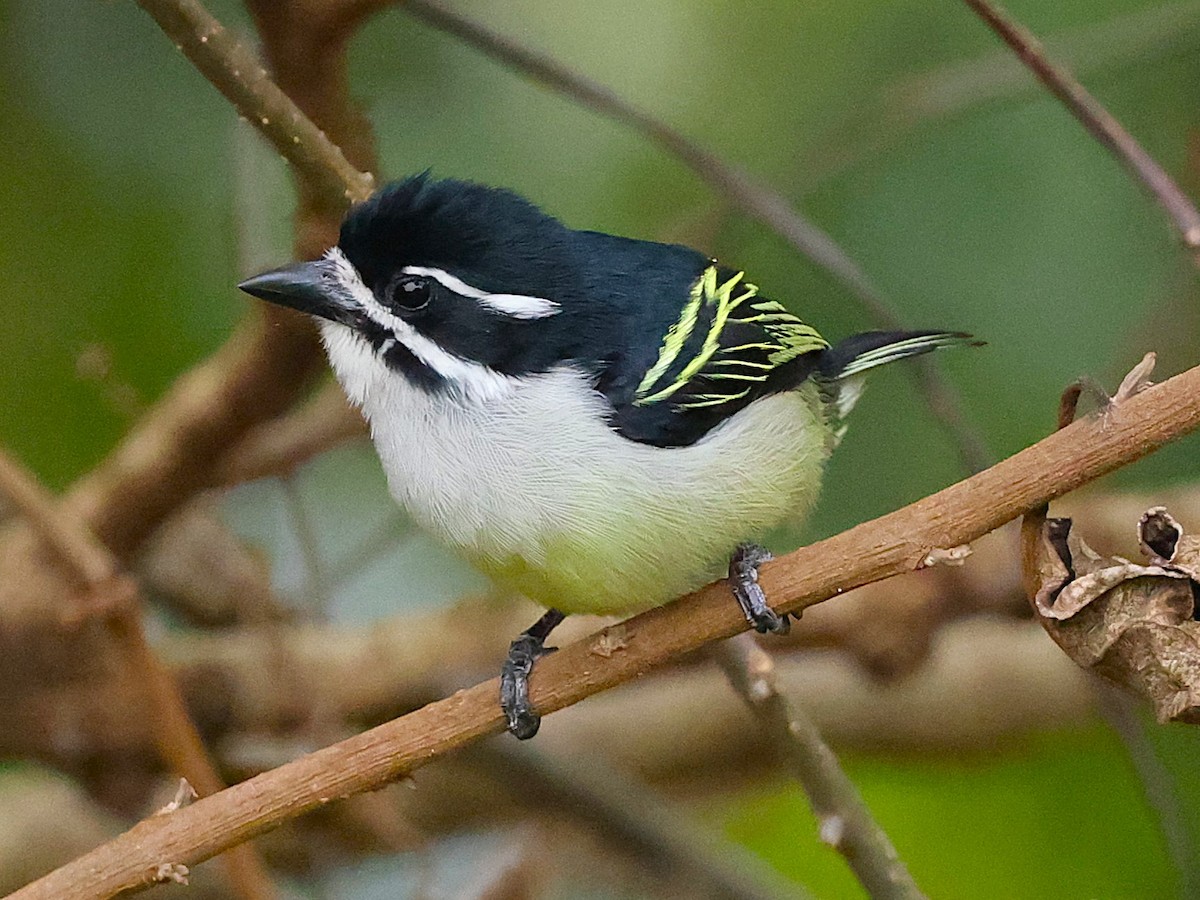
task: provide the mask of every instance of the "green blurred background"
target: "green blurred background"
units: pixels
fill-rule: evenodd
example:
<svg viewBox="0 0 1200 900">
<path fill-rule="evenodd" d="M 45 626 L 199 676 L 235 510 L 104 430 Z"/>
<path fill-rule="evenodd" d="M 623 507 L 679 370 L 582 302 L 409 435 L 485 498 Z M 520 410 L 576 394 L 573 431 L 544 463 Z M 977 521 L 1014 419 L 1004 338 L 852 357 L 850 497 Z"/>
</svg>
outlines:
<svg viewBox="0 0 1200 900">
<path fill-rule="evenodd" d="M 1111 388 L 1146 350 L 1158 350 L 1160 377 L 1195 363 L 1200 324 L 1194 271 L 1159 209 L 1053 100 L 1040 91 L 961 2 L 863 0 L 719 4 L 666 0 L 651 4 L 508 0 L 457 4 L 461 9 L 575 66 L 782 191 L 853 254 L 908 325 L 966 329 L 988 340 L 987 348 L 939 360 L 995 457 L 1011 454 L 1048 432 L 1063 385 L 1086 372 Z M 0 342 L 0 439 L 58 489 L 102 458 L 136 414 L 186 368 L 219 345 L 247 304 L 232 288 L 239 273 L 288 259 L 291 196 L 286 171 L 133 2 L 3 0 L 0 11 L 0 273 L 5 309 Z M 376 127 L 385 177 L 422 169 L 514 187 L 574 226 L 690 242 L 748 270 L 761 287 L 836 337 L 871 325 L 852 295 L 766 230 L 731 210 L 688 170 L 628 131 L 507 72 L 397 9 L 372 21 L 351 48 L 353 91 Z M 1035 737 L 967 759 L 849 755 L 847 765 L 923 886 L 938 897 L 1170 898 L 1178 890 L 1160 836 L 1118 742 L 1101 726 Z M 1102 0 L 1021 0 L 1009 8 L 1077 69 L 1091 89 L 1188 190 L 1200 185 L 1200 4 Z M 915 499 L 963 474 L 954 449 L 901 371 L 876 377 L 833 464 L 822 503 L 806 534 L 783 536 L 784 543 L 827 534 Z M 826 898 L 857 895 L 836 857 L 818 844 L 803 798 L 789 785 L 762 785 L 707 806 L 705 816 Z M 384 489 L 369 453 L 346 453 L 318 467 L 304 489 L 329 522 L 355 518 Z M 1156 489 L 1197 480 L 1200 439 L 1192 437 L 1110 478 L 1108 485 Z M 295 574 L 266 485 L 231 499 L 230 516 L 243 532 L 273 548 L 282 582 Z M 1200 829 L 1199 741 L 1185 728 L 1151 732 L 1178 783 L 1192 829 Z M 336 615 L 365 619 L 378 612 L 374 590 L 349 591 Z M 219 18 L 250 33 L 243 9 L 225 0 L 210 5 Z M 434 597 L 458 593 L 470 576 L 441 575 Z"/>
</svg>

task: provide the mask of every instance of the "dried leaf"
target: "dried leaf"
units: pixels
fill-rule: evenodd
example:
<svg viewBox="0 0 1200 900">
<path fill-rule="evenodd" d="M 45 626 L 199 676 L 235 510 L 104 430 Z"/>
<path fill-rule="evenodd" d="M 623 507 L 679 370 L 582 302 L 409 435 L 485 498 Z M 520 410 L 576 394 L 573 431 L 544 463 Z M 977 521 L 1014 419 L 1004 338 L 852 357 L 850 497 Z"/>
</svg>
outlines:
<svg viewBox="0 0 1200 900">
<path fill-rule="evenodd" d="M 1023 571 L 1027 594 L 1042 615 L 1050 615 L 1059 592 L 1075 576 L 1070 564 L 1071 556 L 1066 542 L 1071 526 L 1071 519 L 1047 519 L 1043 511 L 1027 515 L 1022 527 Z"/>
<path fill-rule="evenodd" d="M 1164 507 L 1154 507 L 1144 513 L 1138 524 L 1139 543 L 1143 553 L 1153 561 L 1170 561 L 1175 555 L 1179 541 L 1183 536 L 1183 529 Z"/>
<path fill-rule="evenodd" d="M 1139 363 L 1126 374 L 1113 398 L 1114 404 L 1121 404 L 1154 384 L 1149 377 L 1153 372 L 1156 362 L 1156 353 L 1148 352 Z"/>
<path fill-rule="evenodd" d="M 1138 524 L 1139 540 L 1149 562 L 1141 565 L 1119 557 L 1103 558 L 1072 533 L 1070 519 L 1048 519 L 1043 512 L 1028 515 L 1023 527 L 1023 564 L 1027 593 L 1042 626 L 1075 662 L 1146 696 L 1154 704 L 1160 720 L 1200 722 L 1200 622 L 1195 621 L 1196 601 L 1200 593 L 1200 540 L 1186 535 L 1178 522 L 1160 507 L 1146 511 Z"/>
</svg>

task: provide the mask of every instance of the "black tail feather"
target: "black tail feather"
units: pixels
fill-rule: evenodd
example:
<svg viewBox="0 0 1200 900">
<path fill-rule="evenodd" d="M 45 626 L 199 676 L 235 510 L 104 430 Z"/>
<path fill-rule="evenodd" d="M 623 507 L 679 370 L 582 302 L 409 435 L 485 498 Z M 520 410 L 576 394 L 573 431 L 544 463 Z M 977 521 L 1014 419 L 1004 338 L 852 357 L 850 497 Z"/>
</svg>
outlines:
<svg viewBox="0 0 1200 900">
<path fill-rule="evenodd" d="M 825 400 L 836 440 L 840 439 L 845 430 L 846 419 L 861 395 L 865 382 L 864 373 L 878 366 L 948 347 L 980 345 L 984 343 L 965 333 L 934 331 L 876 331 L 854 335 L 823 351 L 818 367 L 822 394 Z"/>
<path fill-rule="evenodd" d="M 833 381 L 854 376 L 873 368 L 895 361 L 920 355 L 942 348 L 958 346 L 977 346 L 984 343 L 963 332 L 926 331 L 873 331 L 854 335 L 841 341 L 824 352 L 819 365 L 822 377 Z"/>
</svg>

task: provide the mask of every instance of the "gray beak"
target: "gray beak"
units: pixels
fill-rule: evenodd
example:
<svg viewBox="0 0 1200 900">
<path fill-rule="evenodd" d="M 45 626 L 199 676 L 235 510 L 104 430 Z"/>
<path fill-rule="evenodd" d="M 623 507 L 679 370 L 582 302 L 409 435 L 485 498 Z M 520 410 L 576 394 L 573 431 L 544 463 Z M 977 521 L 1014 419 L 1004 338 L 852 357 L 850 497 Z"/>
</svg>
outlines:
<svg viewBox="0 0 1200 900">
<path fill-rule="evenodd" d="M 238 288 L 255 297 L 275 304 L 348 325 L 353 325 L 362 318 L 361 314 L 339 289 L 328 264 L 323 261 L 311 261 L 293 264 L 254 276 L 240 283 Z"/>
</svg>

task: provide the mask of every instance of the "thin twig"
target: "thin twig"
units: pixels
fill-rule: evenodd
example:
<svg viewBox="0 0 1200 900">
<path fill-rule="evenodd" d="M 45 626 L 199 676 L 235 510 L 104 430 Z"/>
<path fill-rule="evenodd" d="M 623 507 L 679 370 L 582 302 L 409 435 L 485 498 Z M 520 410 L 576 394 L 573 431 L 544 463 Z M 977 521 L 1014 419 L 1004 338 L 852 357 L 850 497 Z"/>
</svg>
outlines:
<svg viewBox="0 0 1200 900">
<path fill-rule="evenodd" d="M 829 235 L 795 209 L 784 197 L 704 148 L 654 116 L 620 97 L 613 90 L 579 73 L 549 55 L 530 48 L 432 0 L 404 0 L 402 7 L 420 20 L 459 39 L 512 70 L 574 100 L 613 121 L 629 127 L 689 167 L 707 185 L 736 208 L 767 226 L 848 288 L 879 327 L 891 330 L 903 330 L 902 321 L 863 270 Z M 992 459 L 981 437 L 968 425 L 957 391 L 946 382 L 931 359 L 918 359 L 911 368 L 932 412 L 954 440 L 960 456 L 969 471 L 980 471 Z"/>
<path fill-rule="evenodd" d="M 715 657 L 736 692 L 756 716 L 774 746 L 805 791 L 818 821 L 821 838 L 841 854 L 869 895 L 878 900 L 924 900 L 925 896 L 919 889 L 881 826 L 875 821 L 862 798 L 811 720 L 801 710 L 787 702 L 777 690 L 774 662 L 748 635 L 744 634 L 715 646 Z"/>
<path fill-rule="evenodd" d="M 217 477 L 222 485 L 229 486 L 266 477 L 287 477 L 317 456 L 357 437 L 365 437 L 367 433 L 365 423 L 360 413 L 349 405 L 340 387 L 331 382 L 302 405 L 275 419 L 264 423 L 248 433 L 238 445 L 231 449 L 219 466 Z"/>
<path fill-rule="evenodd" d="M 52 496 L 8 454 L 0 449 L 0 493 L 9 498 L 44 542 L 91 592 L 94 603 L 100 604 L 126 653 L 130 666 L 142 676 L 152 716 L 156 719 L 155 736 L 162 759 L 189 782 L 200 796 L 215 794 L 225 788 L 188 713 L 175 680 L 150 648 L 141 621 L 141 600 L 136 582 L 122 574 L 117 560 L 79 522 L 64 515 Z M 232 886 L 243 900 L 268 900 L 276 896 L 265 867 L 251 844 L 231 848 L 223 857 Z"/>
<path fill-rule="evenodd" d="M 864 106 L 859 103 L 847 109 L 841 119 L 820 130 L 795 161 L 789 181 L 802 196 L 867 160 L 904 146 L 915 128 L 948 120 L 989 105 L 1016 98 L 1041 86 L 1029 80 L 1027 68 L 1006 48 L 998 48 L 979 57 L 953 62 L 903 79 L 883 89 Z M 1078 73 L 1112 72 L 1123 67 L 1152 65 L 1170 57 L 1194 52 L 1200 40 L 1200 3 L 1187 2 L 1149 8 L 1050 35 L 1049 40 Z"/>
<path fill-rule="evenodd" d="M 475 20 L 430 0 L 403 0 L 401 7 L 418 19 L 461 40 L 510 69 L 554 91 L 570 97 L 586 107 L 618 123 L 630 127 L 693 170 L 699 178 L 740 209 L 768 226 L 849 288 L 879 324 L 889 328 L 901 328 L 899 320 L 855 261 L 827 234 L 793 208 L 784 198 L 752 179 L 749 175 L 724 161 L 651 114 L 618 96 L 612 89 L 577 72 L 549 55 L 526 46 Z"/>
<path fill-rule="evenodd" d="M 291 521 L 293 532 L 297 540 L 301 560 L 304 570 L 304 577 L 299 592 L 304 609 L 309 616 L 320 618 L 326 614 L 331 593 L 317 529 L 305 505 L 305 500 L 294 476 L 286 476 L 280 481 L 287 516 Z"/>
<path fill-rule="evenodd" d="M 920 568 L 933 549 L 964 545 L 1009 521 L 1200 427 L 1200 366 L 1138 393 L 1105 415 L 1081 420 L 985 471 L 890 514 L 794 552 L 763 567 L 760 581 L 777 612 L 795 612 L 861 585 Z M 167 860 L 191 865 L 338 798 L 381 787 L 443 754 L 503 730 L 505 720 L 498 703 L 499 679 L 491 679 L 351 738 L 257 776 L 171 814 L 144 821 L 125 834 L 12 895 L 13 900 L 105 898 L 118 891 L 146 886 L 151 865 Z M 628 680 L 662 663 L 748 629 L 745 619 L 721 582 L 621 623 L 541 659 L 531 681 L 531 700 L 543 716 Z"/>
<path fill-rule="evenodd" d="M 351 202 L 367 199 L 374 190 L 374 178 L 350 165 L 341 151 L 273 82 L 256 55 L 239 41 L 196 0 L 138 0 L 139 5 L 151 16 L 200 71 L 234 106 L 240 115 L 255 125 L 281 156 L 295 166 L 301 178 L 325 196 L 329 206 L 343 208 Z"/>
<path fill-rule="evenodd" d="M 359 27 L 384 4 L 377 0 L 246 0 L 245 4 L 262 38 L 263 56 L 279 89 L 338 145 L 346 159 L 362 173 L 376 170 L 378 163 L 371 124 L 351 100 L 347 47 Z M 346 199 L 330 197 L 297 168 L 292 167 L 297 195 L 294 242 L 296 258 L 315 258 L 336 242 Z M 365 179 L 351 200 L 363 200 L 373 188 Z"/>
<path fill-rule="evenodd" d="M 1005 42 L 1051 93 L 1065 105 L 1095 139 L 1108 149 L 1161 204 L 1179 232 L 1185 246 L 1191 249 L 1200 248 L 1200 211 L 1167 173 L 1140 144 L 1072 74 L 1049 59 L 1035 35 L 997 6 L 985 0 L 963 0 L 967 5 Z"/>
<path fill-rule="evenodd" d="M 53 499 L 21 465 L 7 452 L 0 449 L 0 491 L 61 560 L 67 563 L 83 586 L 94 587 L 111 581 L 118 576 L 118 566 L 106 549 L 96 541 L 83 537 L 76 524 L 58 511 Z"/>
</svg>

